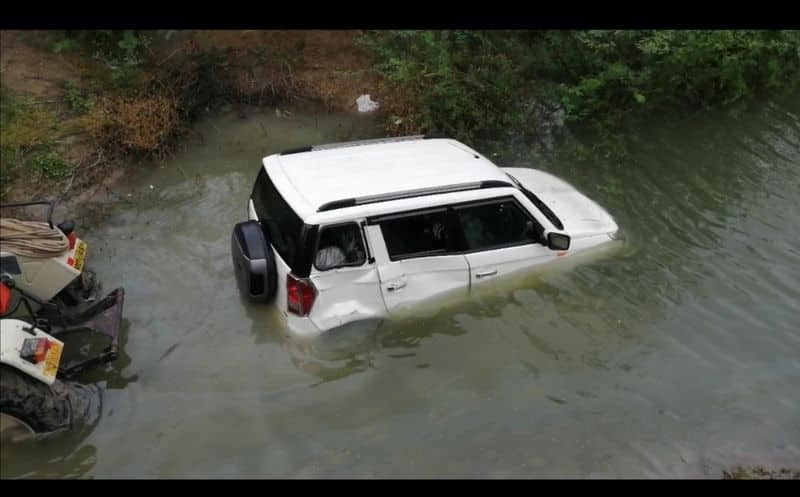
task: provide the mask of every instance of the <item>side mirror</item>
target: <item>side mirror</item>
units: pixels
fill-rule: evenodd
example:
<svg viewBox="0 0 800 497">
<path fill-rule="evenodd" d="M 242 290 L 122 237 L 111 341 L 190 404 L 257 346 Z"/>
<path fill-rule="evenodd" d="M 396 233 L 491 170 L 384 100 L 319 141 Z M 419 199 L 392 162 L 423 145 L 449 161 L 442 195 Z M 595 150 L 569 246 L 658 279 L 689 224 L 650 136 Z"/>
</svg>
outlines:
<svg viewBox="0 0 800 497">
<path fill-rule="evenodd" d="M 568 235 L 560 233 L 550 232 L 547 236 L 547 243 L 548 247 L 552 250 L 568 250 L 569 248 L 571 239 Z"/>
</svg>

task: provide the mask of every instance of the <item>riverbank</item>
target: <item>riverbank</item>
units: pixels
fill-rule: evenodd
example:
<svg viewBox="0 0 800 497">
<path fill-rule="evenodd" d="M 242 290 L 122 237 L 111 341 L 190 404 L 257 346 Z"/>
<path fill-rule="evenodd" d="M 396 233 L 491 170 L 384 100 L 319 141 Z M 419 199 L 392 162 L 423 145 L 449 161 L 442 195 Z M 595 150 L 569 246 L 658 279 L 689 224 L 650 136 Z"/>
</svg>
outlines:
<svg viewBox="0 0 800 497">
<path fill-rule="evenodd" d="M 0 164 L 0 197 L 4 202 L 23 201 L 35 198 L 57 198 L 64 210 L 101 199 L 126 177 L 125 164 L 142 159 L 164 160 L 179 144 L 197 118 L 224 108 L 248 107 L 281 109 L 311 107 L 326 111 L 357 113 L 356 98 L 367 92 L 375 98 L 383 82 L 371 68 L 371 57 L 356 45 L 357 31 L 199 31 L 150 33 L 130 40 L 148 40 L 113 53 L 98 51 L 96 40 L 55 32 L 4 31 L 0 33 L 0 73 L 2 109 L 2 160 Z M 117 43 L 124 48 L 124 37 Z"/>
<path fill-rule="evenodd" d="M 162 160 L 189 134 L 196 119 L 227 105 L 247 105 L 279 111 L 288 106 L 315 105 L 330 111 L 358 112 L 356 98 L 367 93 L 381 104 L 378 111 L 386 134 L 397 135 L 434 132 L 480 147 L 518 135 L 525 141 L 551 141 L 552 133 L 577 138 L 569 145 L 575 160 L 611 158 L 622 162 L 627 156 L 635 130 L 654 114 L 679 120 L 711 108 L 740 113 L 754 97 L 790 92 L 800 87 L 800 32 L 743 30 L 519 31 L 112 31 L 89 31 L 2 31 L 0 114 L 1 125 L 0 198 L 7 201 L 46 196 L 77 204 L 96 197 L 125 177 L 123 164 L 142 158 Z"/>
</svg>

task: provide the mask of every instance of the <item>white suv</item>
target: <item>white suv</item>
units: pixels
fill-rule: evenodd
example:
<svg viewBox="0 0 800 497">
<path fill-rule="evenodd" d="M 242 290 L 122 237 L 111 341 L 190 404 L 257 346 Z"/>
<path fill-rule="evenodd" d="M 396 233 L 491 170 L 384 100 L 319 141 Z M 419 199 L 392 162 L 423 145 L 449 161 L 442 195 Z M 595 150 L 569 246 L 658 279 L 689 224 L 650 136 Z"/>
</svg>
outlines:
<svg viewBox="0 0 800 497">
<path fill-rule="evenodd" d="M 478 286 L 490 285 L 498 278 L 556 260 L 560 256 L 604 245 L 620 238 L 616 222 L 605 210 L 562 180 L 544 172 L 525 168 L 500 168 L 474 150 L 454 140 L 416 136 L 313 146 L 264 157 L 249 203 L 249 221 L 237 224 L 232 235 L 233 262 L 240 291 L 252 299 L 275 301 L 291 330 L 298 335 L 315 335 L 354 321 L 381 319 L 435 296 L 466 295 Z"/>
</svg>

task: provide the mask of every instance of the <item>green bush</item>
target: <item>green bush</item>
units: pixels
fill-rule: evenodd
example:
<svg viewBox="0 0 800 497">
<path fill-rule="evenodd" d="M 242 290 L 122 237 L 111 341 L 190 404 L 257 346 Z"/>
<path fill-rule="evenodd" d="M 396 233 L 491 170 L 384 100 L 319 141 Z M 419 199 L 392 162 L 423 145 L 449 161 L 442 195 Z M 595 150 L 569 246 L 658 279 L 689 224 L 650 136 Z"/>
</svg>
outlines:
<svg viewBox="0 0 800 497">
<path fill-rule="evenodd" d="M 413 114 L 405 117 L 415 120 L 422 129 L 429 132 L 440 132 L 467 140 L 480 136 L 494 133 L 503 128 L 520 126 L 523 121 L 522 103 L 528 88 L 514 61 L 514 37 L 492 32 L 464 31 L 395 31 L 370 33 L 362 40 L 363 44 L 377 54 L 379 63 L 377 67 L 390 81 L 400 89 L 413 108 Z"/>
<path fill-rule="evenodd" d="M 119 89 L 128 90 L 133 86 L 138 75 L 144 56 L 144 49 L 151 44 L 151 36 L 147 33 L 131 30 L 72 30 L 53 33 L 51 49 L 55 52 L 74 51 L 79 51 L 103 62 L 106 68 L 110 70 L 110 82 Z"/>
<path fill-rule="evenodd" d="M 528 69 L 539 78 L 559 85 L 555 94 L 565 108 L 567 118 L 574 121 L 603 119 L 609 115 L 652 110 L 672 110 L 679 111 L 730 106 L 762 90 L 796 86 L 800 75 L 800 31 L 719 31 L 709 30 L 655 31 L 636 31 L 547 32 L 533 39 L 540 55 Z"/>
<path fill-rule="evenodd" d="M 90 111 L 95 102 L 95 97 L 92 95 L 83 93 L 72 81 L 66 81 L 64 84 L 65 98 L 71 110 L 83 114 Z"/>
<path fill-rule="evenodd" d="M 72 170 L 71 164 L 54 151 L 49 150 L 35 153 L 30 160 L 31 166 L 43 172 L 46 177 L 53 179 L 65 179 L 69 177 Z"/>
<path fill-rule="evenodd" d="M 140 61 L 141 50 L 150 44 L 150 36 L 142 32 L 131 30 L 71 30 L 55 33 L 52 50 L 57 52 L 80 49 L 88 51 L 97 58 L 121 65 L 138 65 Z"/>
<path fill-rule="evenodd" d="M 426 130 L 444 132 L 458 138 L 471 139 L 477 135 L 491 135 L 513 126 L 518 132 L 535 126 L 523 110 L 532 97 L 563 108 L 567 122 L 588 124 L 600 133 L 602 139 L 616 140 L 615 134 L 631 117 L 648 115 L 654 112 L 684 112 L 707 108 L 731 107 L 760 92 L 797 88 L 800 80 L 800 31 L 662 30 L 630 30 L 626 31 L 404 31 L 368 33 L 363 43 L 376 55 L 378 69 L 397 90 L 407 97 L 412 107 L 409 113 Z"/>
</svg>

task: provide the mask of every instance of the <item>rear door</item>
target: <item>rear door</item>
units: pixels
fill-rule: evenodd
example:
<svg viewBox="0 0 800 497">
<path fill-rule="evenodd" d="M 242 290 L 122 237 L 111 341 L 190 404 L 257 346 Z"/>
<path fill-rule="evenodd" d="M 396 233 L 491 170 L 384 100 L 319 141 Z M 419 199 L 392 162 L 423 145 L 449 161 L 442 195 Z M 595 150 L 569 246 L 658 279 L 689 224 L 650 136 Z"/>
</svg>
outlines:
<svg viewBox="0 0 800 497">
<path fill-rule="evenodd" d="M 470 269 L 470 286 L 476 288 L 489 284 L 495 280 L 550 261 L 556 257 L 556 253 L 543 244 L 543 227 L 512 197 L 504 197 L 455 206 L 454 212 L 462 232 L 466 259 Z"/>
<path fill-rule="evenodd" d="M 458 241 L 455 236 L 453 213 L 446 208 L 431 209 L 369 219 L 367 229 L 368 238 L 376 260 L 384 302 L 389 313 L 395 313 L 415 306 L 434 297 L 465 296 L 469 291 L 469 268 L 464 254 L 456 253 Z"/>
<path fill-rule="evenodd" d="M 377 268 L 364 241 L 361 222 L 347 222 L 320 226 L 310 278 L 318 292 L 309 317 L 323 331 L 357 321 L 379 320 L 387 315 L 380 289 Z"/>
</svg>

